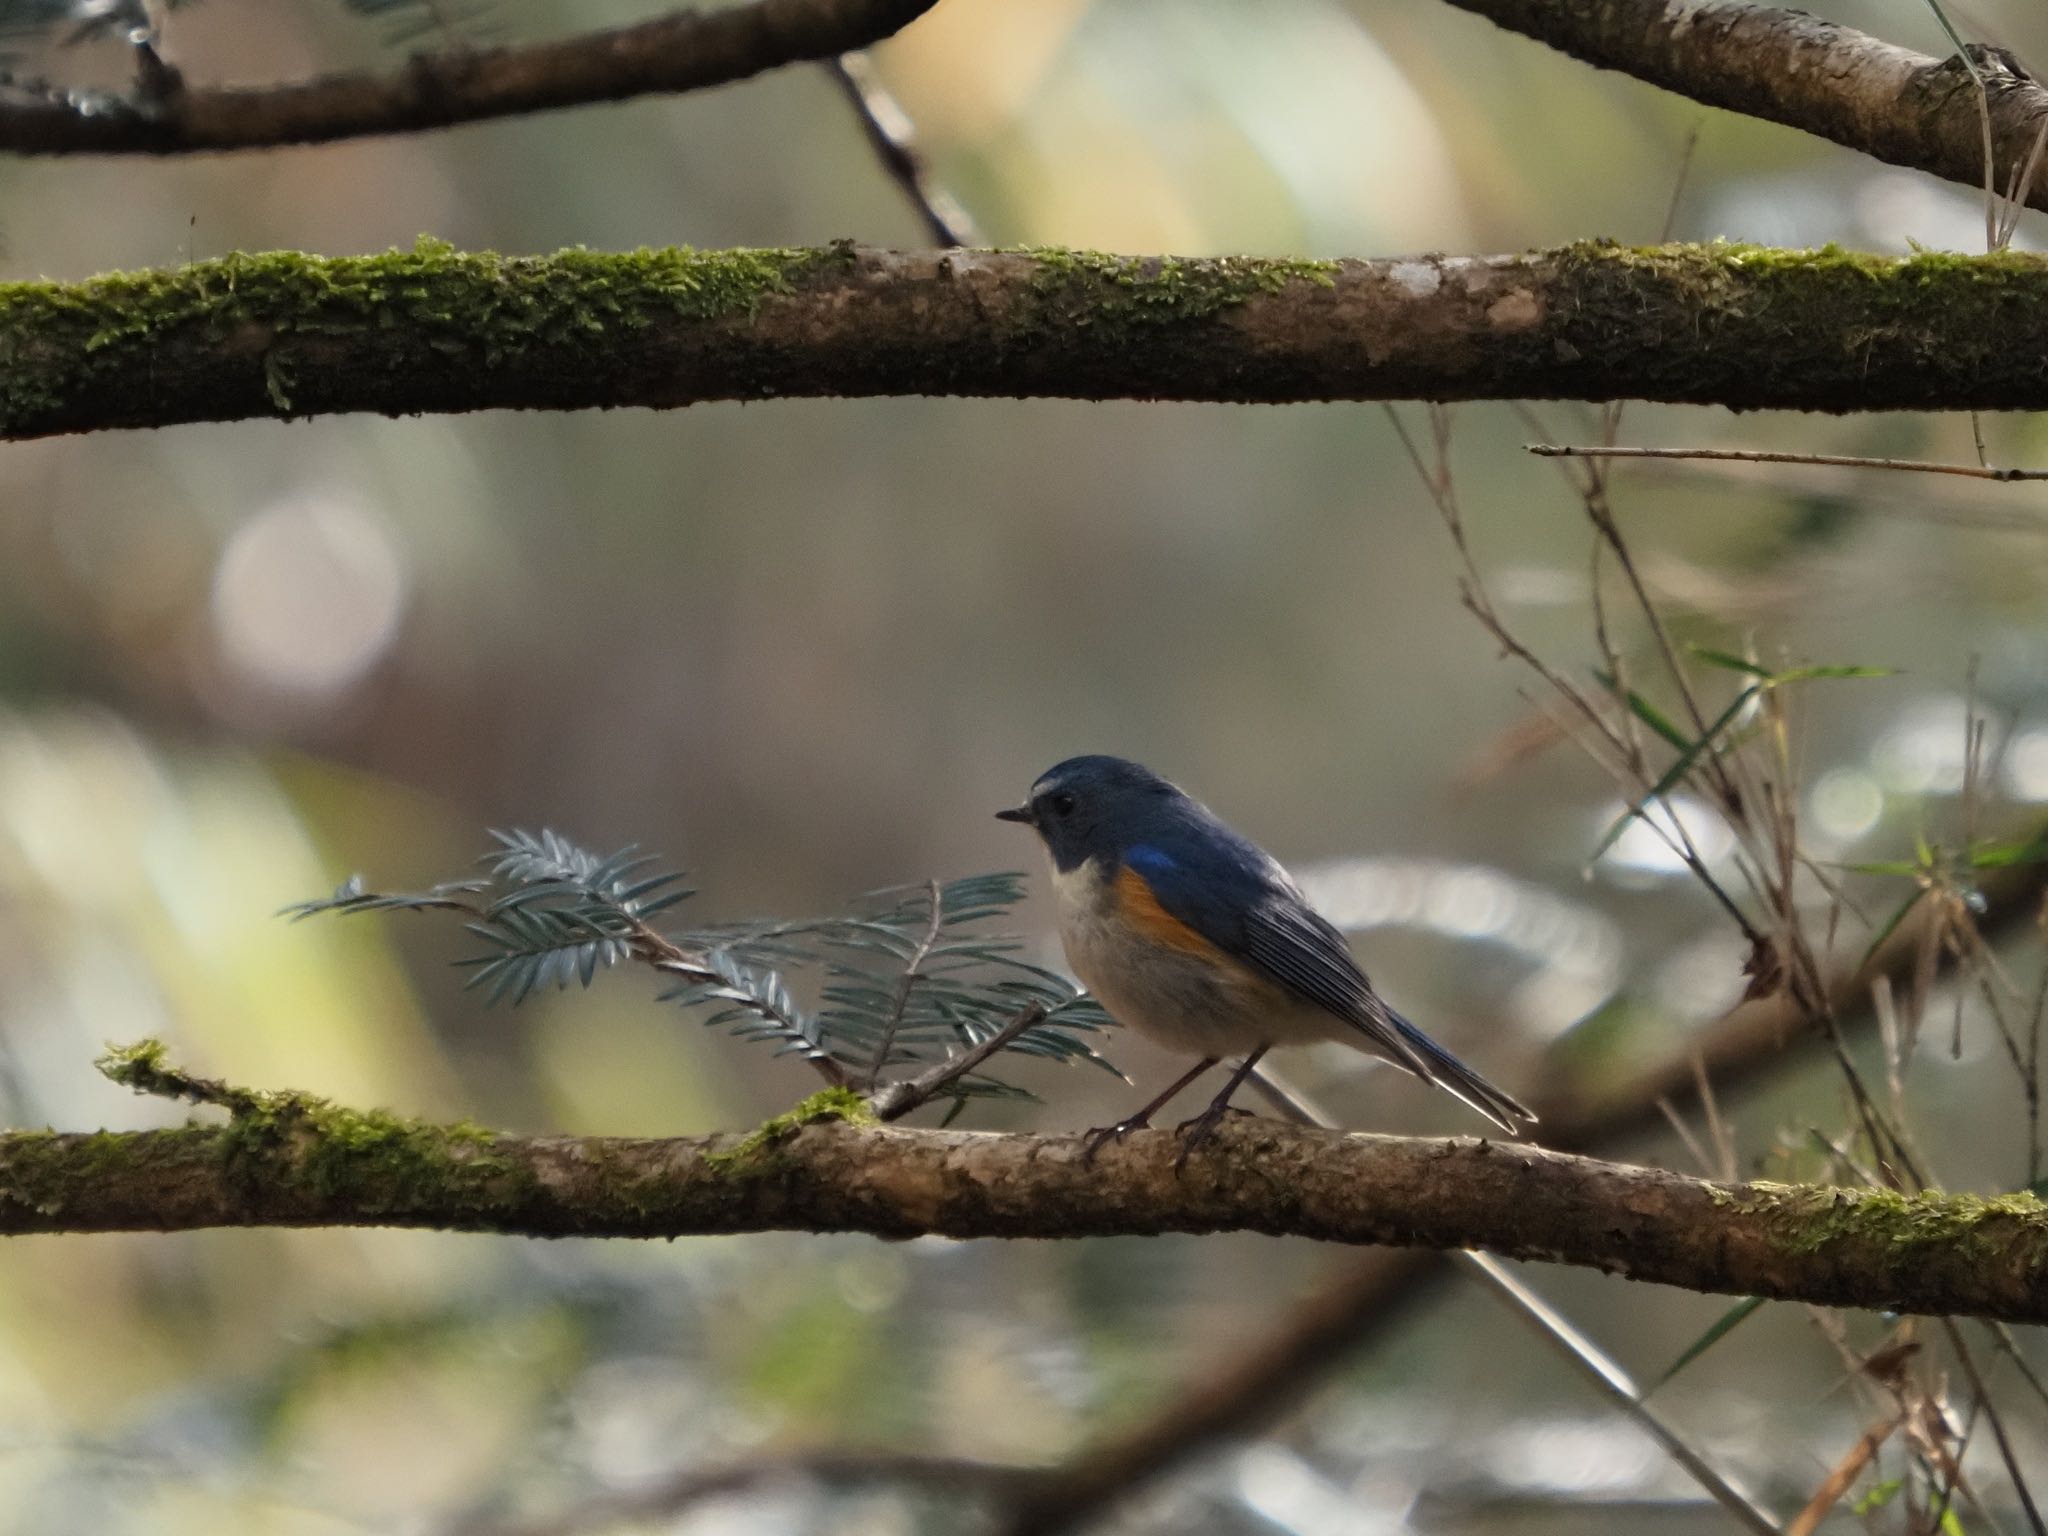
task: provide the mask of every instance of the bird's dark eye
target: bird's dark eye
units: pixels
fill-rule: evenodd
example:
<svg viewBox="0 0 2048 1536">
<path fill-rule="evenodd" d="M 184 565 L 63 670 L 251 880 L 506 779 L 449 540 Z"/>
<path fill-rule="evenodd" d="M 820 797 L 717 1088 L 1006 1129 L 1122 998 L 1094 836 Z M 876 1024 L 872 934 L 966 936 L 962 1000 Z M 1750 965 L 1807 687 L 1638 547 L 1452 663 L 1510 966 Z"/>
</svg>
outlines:
<svg viewBox="0 0 2048 1536">
<path fill-rule="evenodd" d="M 1050 811 L 1057 816 L 1065 816 L 1072 813 L 1076 806 L 1076 799 L 1071 793 L 1059 792 L 1048 796 L 1046 802 Z"/>
</svg>

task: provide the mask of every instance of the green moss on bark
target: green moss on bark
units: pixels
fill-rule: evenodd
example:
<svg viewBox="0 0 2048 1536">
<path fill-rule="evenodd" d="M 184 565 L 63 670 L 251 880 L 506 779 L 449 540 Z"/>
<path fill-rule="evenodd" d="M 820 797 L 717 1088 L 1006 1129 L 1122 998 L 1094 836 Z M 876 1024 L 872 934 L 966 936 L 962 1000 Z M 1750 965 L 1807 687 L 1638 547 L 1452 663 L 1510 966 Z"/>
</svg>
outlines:
<svg viewBox="0 0 2048 1536">
<path fill-rule="evenodd" d="M 93 1208 L 103 1204 L 108 1191 L 133 1181 L 145 1169 L 186 1167 L 210 1171 L 217 1162 L 219 1130 L 194 1126 L 140 1133 L 95 1132 L 88 1135 L 61 1134 L 47 1130 L 0 1133 L 0 1206 L 18 1206 L 57 1218 L 73 1207 Z"/>
<path fill-rule="evenodd" d="M 831 247 L 703 252 L 679 249 L 506 258 L 423 240 L 410 250 L 332 259 L 278 251 L 65 284 L 0 284 L 0 436 L 347 411 L 403 412 L 682 404 L 791 396 L 944 394 L 1276 401 L 1425 398 L 1638 398 L 1821 410 L 2035 408 L 2048 396 L 2048 263 L 2029 254 L 1878 256 L 1841 250 L 1790 251 L 1731 244 L 1632 247 L 1597 241 L 1516 257 L 1361 264 L 1299 259 L 1130 257 L 1058 248 L 929 257 Z M 1438 279 L 1419 288 L 1399 276 L 1405 266 Z"/>
<path fill-rule="evenodd" d="M 2028 1192 L 1989 1197 L 1933 1191 L 1910 1194 L 1879 1188 L 1812 1188 L 1760 1182 L 1747 1186 L 1747 1196 L 1717 1191 L 1716 1200 L 1767 1219 L 1780 1247 L 1806 1255 L 1846 1244 L 1881 1251 L 1941 1249 L 1984 1260 L 2011 1253 L 2016 1240 L 2025 1238 L 2048 1246 L 2048 1205 Z"/>
<path fill-rule="evenodd" d="M 1157 327 L 1203 320 L 1264 295 L 1276 294 L 1296 282 L 1332 288 L 1340 262 L 1303 259 L 1235 257 L 1196 258 L 1132 257 L 1058 247 L 1035 247 L 1019 251 L 1037 263 L 1038 273 L 1033 285 L 1042 325 L 1084 324 L 1112 329 Z"/>
<path fill-rule="evenodd" d="M 366 325 L 408 332 L 435 350 L 472 356 L 487 367 L 536 346 L 605 345 L 662 317 L 707 320 L 753 311 L 769 293 L 785 291 L 804 270 L 843 258 L 849 247 L 701 251 L 680 247 L 607 254 L 574 248 L 541 258 L 460 252 L 445 242 L 423 236 L 412 248 L 368 256 L 327 258 L 287 251 L 230 255 L 173 269 L 111 274 L 75 284 L 32 282 L 0 284 L 0 422 L 11 422 L 56 408 L 97 377 L 142 365 L 164 334 L 190 328 L 219 343 L 262 352 L 271 399 L 282 414 L 291 411 L 291 339 L 358 331 Z"/>
<path fill-rule="evenodd" d="M 321 1202 L 346 1194 L 351 1204 L 375 1214 L 399 1214 L 422 1203 L 453 1200 L 482 1211 L 518 1203 L 524 1180 L 512 1162 L 489 1155 L 495 1133 L 467 1122 L 438 1126 L 377 1110 L 353 1110 L 307 1095 L 276 1095 L 260 1108 L 232 1115 L 220 1155 L 239 1175 L 265 1178 L 283 1160 L 307 1195 Z"/>
<path fill-rule="evenodd" d="M 876 1114 L 866 1098 L 851 1088 L 835 1085 L 812 1094 L 789 1111 L 765 1121 L 729 1150 L 710 1154 L 704 1159 L 707 1167 L 724 1174 L 758 1174 L 778 1167 L 776 1149 L 803 1126 L 825 1120 L 838 1120 L 855 1126 L 879 1123 Z"/>
<path fill-rule="evenodd" d="M 1725 329 L 1739 335 L 1744 361 L 1765 381 L 1780 373 L 1790 394 L 1819 361 L 1838 372 L 1843 362 L 1881 353 L 1895 365 L 1900 353 L 1938 365 L 1945 377 L 2009 348 L 2012 317 L 2040 312 L 2048 258 L 2014 251 L 1983 255 L 1925 252 L 1899 258 L 1826 246 L 1816 250 L 1790 250 L 1736 243 L 1634 247 L 1593 240 L 1566 247 L 1556 254 L 1576 307 L 1559 321 L 1560 338 L 1575 354 L 1597 359 L 1602 348 L 1623 346 L 1632 360 L 1635 391 L 1657 394 L 1654 371 L 1644 380 L 1645 336 L 1669 336 L 1675 386 L 1700 365 L 1700 346 Z"/>
<path fill-rule="evenodd" d="M 270 1178 L 287 1168 L 295 1186 L 316 1203 L 346 1194 L 353 1205 L 396 1215 L 422 1202 L 455 1196 L 481 1209 L 504 1208 L 524 1196 L 526 1175 L 512 1162 L 489 1154 L 496 1133 L 467 1121 L 444 1124 L 419 1121 L 382 1110 L 355 1110 L 303 1092 L 253 1090 L 194 1076 L 171 1064 L 161 1041 L 147 1039 L 128 1046 L 110 1047 L 96 1063 L 106 1076 L 141 1093 L 215 1105 L 229 1112 L 228 1125 L 212 1135 L 214 1156 L 240 1181 Z M 128 1138 L 108 1137 L 118 1147 Z"/>
</svg>

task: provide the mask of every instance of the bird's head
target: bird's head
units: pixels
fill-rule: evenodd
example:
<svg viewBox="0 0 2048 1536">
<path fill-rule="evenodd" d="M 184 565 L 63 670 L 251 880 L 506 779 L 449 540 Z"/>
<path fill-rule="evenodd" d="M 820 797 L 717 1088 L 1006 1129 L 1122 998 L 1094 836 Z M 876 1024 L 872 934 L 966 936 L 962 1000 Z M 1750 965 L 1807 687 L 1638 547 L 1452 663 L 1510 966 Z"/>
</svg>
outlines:
<svg viewBox="0 0 2048 1536">
<path fill-rule="evenodd" d="M 1058 871 L 1071 871 L 1094 857 L 1105 867 L 1119 863 L 1126 848 L 1145 837 L 1158 823 L 1159 815 L 1184 798 L 1175 786 L 1137 763 L 1111 756 L 1093 755 L 1070 758 L 1049 769 L 1033 783 L 1024 805 L 994 813 L 1000 819 L 1032 826 L 1044 843 Z"/>
</svg>

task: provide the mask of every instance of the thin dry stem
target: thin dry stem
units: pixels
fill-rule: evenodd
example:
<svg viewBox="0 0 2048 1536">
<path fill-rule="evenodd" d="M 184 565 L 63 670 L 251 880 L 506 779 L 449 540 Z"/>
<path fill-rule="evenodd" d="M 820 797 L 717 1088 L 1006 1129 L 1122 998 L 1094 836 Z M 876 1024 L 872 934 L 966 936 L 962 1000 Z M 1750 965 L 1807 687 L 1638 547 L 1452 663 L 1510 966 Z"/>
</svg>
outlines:
<svg viewBox="0 0 2048 1536">
<path fill-rule="evenodd" d="M 916 1076 L 887 1084 L 872 1096 L 871 1103 L 877 1117 L 885 1121 L 898 1119 L 930 1100 L 948 1086 L 963 1077 L 1043 1021 L 1047 1017 L 1044 1005 L 1034 1002 L 1021 1009 L 993 1035 L 967 1051 L 947 1057 Z"/>
<path fill-rule="evenodd" d="M 926 928 L 912 952 L 898 981 L 888 1017 L 883 1028 L 866 1077 L 866 1092 L 872 1096 L 899 1029 L 915 986 L 922 978 L 922 968 L 943 927 L 943 893 L 939 881 L 935 878 L 927 881 L 927 898 L 931 912 Z"/>
<path fill-rule="evenodd" d="M 2008 483 L 2048 480 L 2048 470 L 2006 468 L 1945 462 L 1767 450 L 1698 448 L 1666 448 L 1602 445 L 1572 445 L 1541 442 L 1525 444 L 1525 451 L 1537 456 L 1556 459 L 1694 461 L 1817 466 L 1945 475 Z"/>
<path fill-rule="evenodd" d="M 2048 1536 L 2048 1526 L 2033 1498 L 2026 1476 L 2000 1412 L 1990 1395 L 1985 1381 L 1958 1323 L 1952 1318 L 1941 1318 L 1940 1324 L 1957 1361 L 1961 1365 L 1975 1395 L 1983 1403 L 1983 1414 L 2034 1536 Z"/>
<path fill-rule="evenodd" d="M 936 245 L 944 247 L 978 246 L 987 243 L 968 212 L 933 178 L 910 117 L 895 96 L 887 90 L 864 52 L 851 52 L 828 62 L 825 68 L 855 110 L 864 134 L 882 167 L 907 198 Z"/>
<path fill-rule="evenodd" d="M 1879 1451 L 1903 1423 L 1904 1415 L 1896 1415 L 1866 1431 L 1834 1466 L 1806 1504 L 1784 1528 L 1783 1536 L 1811 1536 L 1831 1511 L 1841 1502 L 1855 1482 L 1876 1458 Z"/>
</svg>

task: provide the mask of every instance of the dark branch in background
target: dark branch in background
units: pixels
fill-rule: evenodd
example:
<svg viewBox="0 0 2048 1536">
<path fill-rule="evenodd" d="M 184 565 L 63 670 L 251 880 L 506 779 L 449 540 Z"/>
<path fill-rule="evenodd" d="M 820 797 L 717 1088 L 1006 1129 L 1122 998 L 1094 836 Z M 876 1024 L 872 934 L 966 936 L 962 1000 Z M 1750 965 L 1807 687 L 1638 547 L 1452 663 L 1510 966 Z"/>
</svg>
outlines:
<svg viewBox="0 0 2048 1536">
<path fill-rule="evenodd" d="M 1254 1437 L 1455 1273 L 1441 1254 L 1413 1250 L 1376 1252 L 1357 1261 L 1286 1313 L 1279 1324 L 1223 1363 L 1207 1363 L 1198 1379 L 1168 1395 L 1160 1412 L 1109 1431 L 1054 1470 L 1037 1486 L 1003 1536 L 1038 1536 L 1079 1528 L 1113 1504 L 1225 1444 Z M 1561 1066 L 1523 1096 L 1539 1114 L 1546 1144 L 1579 1151 L 1607 1147 L 1662 1127 L 1661 1103 L 1692 1106 L 1704 1075 L 1724 1098 L 1820 1053 L 1823 1044 L 1790 1001 L 1780 996 L 1744 1003 L 1651 1065 L 1616 1079 L 1594 1082 L 1582 1070 Z M 1871 989 L 1881 978 L 1904 986 L 1920 964 L 1931 916 L 1923 911 L 1901 926 L 1866 964 L 1846 969 L 1836 983 L 1837 1012 L 1860 1028 L 1872 1022 Z M 2048 890 L 2048 866 L 2028 864 L 1990 873 L 1979 885 L 1986 905 L 1978 924 L 1988 942 L 2022 930 L 2036 919 Z M 1943 952 L 1940 967 L 1951 971 L 1954 959 Z"/>
<path fill-rule="evenodd" d="M 929 9 L 928 0 L 757 0 L 709 15 L 681 12 L 640 25 L 544 43 L 420 54 L 401 72 L 347 74 L 254 89 L 176 85 L 133 99 L 105 95 L 77 98 L 16 85 L 0 96 L 0 149 L 20 153 L 159 153 L 270 146 L 440 127 L 506 115 L 717 85 L 798 60 L 826 60 L 869 46 Z M 1458 6 L 1598 67 L 1613 69 L 1708 104 L 1807 131 L 1883 160 L 1980 188 L 1989 180 L 2002 191 L 2021 166 L 2048 107 L 2048 93 L 1988 50 L 1940 61 L 1799 12 L 1718 0 L 1449 0 Z M 926 213 L 935 228 L 964 234 L 964 225 Z M 2024 200 L 2048 208 L 2048 193 L 2030 186 Z M 1985 165 L 1987 126 L 1996 169 Z"/>
<path fill-rule="evenodd" d="M 803 1483 L 845 1489 L 887 1484 L 996 1500 L 1030 1489 L 1042 1476 L 1038 1469 L 1003 1465 L 958 1458 L 874 1449 L 866 1450 L 828 1450 L 763 1457 L 712 1468 L 682 1472 L 641 1491 L 591 1500 L 555 1516 L 504 1525 L 478 1519 L 457 1524 L 450 1536 L 569 1536 L 673 1518 L 681 1511 L 706 1500 L 783 1483 Z"/>
<path fill-rule="evenodd" d="M 94 93 L 62 93 L 15 84 L 0 86 L 0 151 L 27 154 L 158 154 L 280 146 L 437 128 L 534 111 L 718 86 L 793 63 L 829 60 L 880 41 L 930 9 L 935 0 L 756 0 L 710 12 L 680 11 L 635 25 L 546 42 L 417 54 L 402 70 L 337 74 L 267 87 L 179 87 L 144 100 Z"/>
<path fill-rule="evenodd" d="M 665 1140 L 514 1136 L 343 1109 L 306 1096 L 225 1087 L 175 1070 L 152 1042 L 109 1055 L 104 1069 L 136 1090 L 206 1100 L 229 1111 L 227 1126 L 126 1133 L 0 1135 L 0 1232 L 174 1231 L 216 1227 L 374 1225 L 551 1237 L 667 1237 L 781 1230 L 1016 1239 L 1240 1230 L 1345 1243 L 1485 1249 L 1693 1289 L 1911 1312 L 2048 1322 L 2048 1205 L 2026 1195 L 1995 1198 L 1795 1185 L 1724 1184 L 1507 1143 L 1328 1134 L 1253 1119 L 1232 1124 L 1182 1169 L 1172 1135 L 1143 1132 L 1091 1166 L 1082 1140 L 844 1124 L 864 1114 L 836 1090 L 751 1134 Z"/>
<path fill-rule="evenodd" d="M 0 437 L 358 411 L 401 414 L 505 408 L 674 407 L 711 400 L 939 395 L 1277 402 L 1368 399 L 1619 398 L 1831 411 L 2048 408 L 2048 261 L 2020 254 L 1895 258 L 1715 245 L 1628 249 L 1595 242 L 1517 256 L 1358 261 L 1129 258 L 1071 251 L 906 253 L 852 247 L 501 257 L 423 242 L 414 251 L 329 260 L 279 252 L 64 284 L 0 284 Z"/>
<path fill-rule="evenodd" d="M 880 83 L 869 60 L 861 53 L 847 53 L 825 66 L 855 111 L 868 143 L 887 174 L 900 186 L 938 247 L 978 246 L 986 243 L 967 211 L 931 177 L 912 122 L 895 98 Z"/>
<path fill-rule="evenodd" d="M 2025 163 L 2048 110 L 2048 91 L 1985 50 L 1968 67 L 1960 56 L 1938 60 L 1805 13 L 1724 0 L 1447 0 L 1452 4 L 1592 65 L 1612 69 L 1703 103 L 1805 131 L 1885 161 L 1981 189 L 1990 181 L 2001 194 Z M 2048 209 L 2048 192 L 2035 183 L 2018 200 Z M 1986 167 L 1986 113 L 1995 165 Z"/>
</svg>

